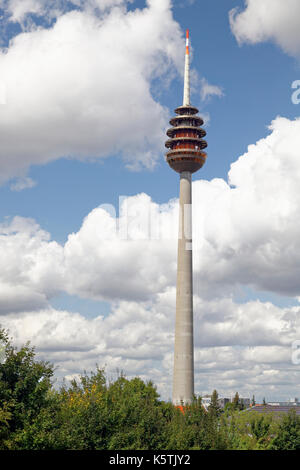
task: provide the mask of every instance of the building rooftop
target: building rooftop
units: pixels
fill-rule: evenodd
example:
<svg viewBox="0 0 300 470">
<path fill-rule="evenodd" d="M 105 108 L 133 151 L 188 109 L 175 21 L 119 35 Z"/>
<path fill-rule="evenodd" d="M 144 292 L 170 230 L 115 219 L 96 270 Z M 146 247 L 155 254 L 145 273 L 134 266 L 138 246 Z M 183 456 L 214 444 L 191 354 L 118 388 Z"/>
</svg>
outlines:
<svg viewBox="0 0 300 470">
<path fill-rule="evenodd" d="M 248 411 L 260 413 L 267 413 L 265 414 L 274 413 L 283 413 L 287 414 L 290 410 L 295 410 L 296 414 L 300 416 L 300 406 L 296 406 L 291 404 L 292 405 L 256 405 L 246 409 L 245 411 Z"/>
</svg>

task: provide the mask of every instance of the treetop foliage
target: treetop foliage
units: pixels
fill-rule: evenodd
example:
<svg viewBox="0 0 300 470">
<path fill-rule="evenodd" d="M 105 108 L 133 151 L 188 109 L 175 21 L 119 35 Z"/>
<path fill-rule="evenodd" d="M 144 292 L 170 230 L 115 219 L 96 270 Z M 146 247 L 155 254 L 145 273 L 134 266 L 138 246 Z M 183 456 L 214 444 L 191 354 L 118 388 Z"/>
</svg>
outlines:
<svg viewBox="0 0 300 470">
<path fill-rule="evenodd" d="M 169 403 L 161 400 L 155 386 L 151 381 L 145 382 L 138 378 L 128 379 L 121 373 L 113 380 L 108 380 L 104 369 L 97 367 L 95 371 L 89 374 L 85 372 L 77 379 L 72 380 L 69 385 L 64 384 L 58 391 L 53 385 L 54 366 L 45 361 L 37 361 L 34 348 L 27 344 L 18 350 L 12 344 L 7 332 L 0 329 L 0 339 L 5 345 L 5 360 L 0 366 L 0 449 L 18 450 L 22 449 L 45 450 L 73 449 L 80 450 L 107 449 L 114 450 L 135 449 L 163 450 L 216 449 L 279 449 L 300 449 L 300 419 L 295 413 L 279 418 L 273 416 L 241 411 L 238 393 L 235 399 L 225 411 L 219 407 L 217 390 L 213 390 L 210 408 L 206 411 L 203 407 L 201 397 L 195 397 L 193 403 L 181 410 Z"/>
</svg>

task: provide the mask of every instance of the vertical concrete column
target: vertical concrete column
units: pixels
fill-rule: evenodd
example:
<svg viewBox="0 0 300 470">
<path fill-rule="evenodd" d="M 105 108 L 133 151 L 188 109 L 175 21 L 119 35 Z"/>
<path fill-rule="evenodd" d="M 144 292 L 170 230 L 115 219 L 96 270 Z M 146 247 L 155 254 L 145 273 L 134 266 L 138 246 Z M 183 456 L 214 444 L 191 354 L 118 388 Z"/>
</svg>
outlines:
<svg viewBox="0 0 300 470">
<path fill-rule="evenodd" d="M 180 175 L 180 194 L 179 217 L 178 253 L 177 268 L 176 312 L 175 337 L 174 364 L 173 383 L 173 405 L 187 404 L 191 402 L 194 394 L 194 365 L 193 324 L 193 278 L 192 255 L 192 213 L 191 172 L 182 172 Z"/>
</svg>

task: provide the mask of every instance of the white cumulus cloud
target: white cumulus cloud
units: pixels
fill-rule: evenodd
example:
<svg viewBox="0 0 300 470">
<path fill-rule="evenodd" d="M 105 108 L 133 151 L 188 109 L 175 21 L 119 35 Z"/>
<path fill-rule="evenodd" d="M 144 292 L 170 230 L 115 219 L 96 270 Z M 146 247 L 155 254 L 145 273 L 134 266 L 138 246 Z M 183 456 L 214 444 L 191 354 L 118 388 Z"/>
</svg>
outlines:
<svg viewBox="0 0 300 470">
<path fill-rule="evenodd" d="M 8 47 L 0 51 L 0 67 L 1 81 L 5 87 L 5 105 L 0 107 L 0 136 L 1 140 L 0 159 L 1 182 L 13 177 L 23 178 L 31 164 L 42 164 L 63 157 L 86 159 L 102 158 L 112 155 L 121 154 L 129 168 L 135 169 L 141 166 L 152 168 L 161 155 L 161 145 L 167 120 L 166 110 L 152 97 L 151 86 L 154 79 L 163 78 L 167 71 L 181 67 L 184 53 L 184 44 L 179 25 L 173 19 L 169 0 L 149 0 L 146 7 L 129 12 L 123 7 L 116 7 L 96 14 L 90 9 L 73 10 L 60 15 L 50 28 L 36 27 L 15 36 L 10 42 Z M 44 2 L 22 3 L 23 10 L 18 10 L 19 3 L 10 3 L 14 15 L 23 16 L 30 6 L 43 9 Z M 107 6 L 117 2 L 106 2 Z"/>
<path fill-rule="evenodd" d="M 164 399 L 170 398 L 173 360 L 175 301 L 175 288 L 157 296 L 152 302 L 120 302 L 115 304 L 108 316 L 100 315 L 92 319 L 87 319 L 83 315 L 48 308 L 33 312 L 28 312 L 21 315 L 14 313 L 1 318 L 1 325 L 8 328 L 16 343 L 20 346 L 29 339 L 36 347 L 39 358 L 49 360 L 58 366 L 57 376 L 60 381 L 64 377 L 71 377 L 86 370 L 94 370 L 96 365 L 105 366 L 109 376 L 115 373 L 117 369 L 122 370 L 130 377 L 137 375 L 145 379 L 153 379 Z M 247 396 L 253 393 L 285 397 L 291 393 L 296 394 L 298 367 L 291 364 L 291 340 L 300 334 L 299 308 L 280 309 L 270 303 L 254 302 L 243 304 L 236 304 L 230 298 L 219 301 L 201 301 L 196 295 L 195 310 L 195 353 L 196 393 L 210 393 L 214 387 L 222 394 L 229 395 L 237 391 Z M 289 330 L 285 329 L 287 318 L 290 318 Z"/>
<path fill-rule="evenodd" d="M 269 136 L 248 147 L 248 152 L 231 165 L 228 183 L 221 179 L 209 181 L 197 180 L 193 183 L 194 254 L 195 285 L 201 298 L 209 298 L 227 295 L 234 292 L 240 285 L 263 291 L 269 291 L 277 294 L 296 297 L 300 297 L 300 260 L 299 255 L 300 225 L 299 221 L 300 199 L 299 191 L 300 173 L 299 157 L 300 139 L 300 121 L 278 117 L 271 123 Z M 175 285 L 178 214 L 177 199 L 163 205 L 156 204 L 146 193 L 123 199 L 121 203 L 119 218 L 100 207 L 96 208 L 85 218 L 79 231 L 69 235 L 65 245 L 57 243 L 32 220 L 17 218 L 2 224 L 0 236 L 2 269 L 0 276 L 2 282 L 28 287 L 49 299 L 61 291 L 89 299 L 110 301 L 119 300 L 135 301 L 149 299 Z"/>
<path fill-rule="evenodd" d="M 222 179 L 210 182 L 200 181 L 195 188 L 198 200 L 198 215 L 202 220 L 197 237 L 201 244 L 199 256 L 199 282 L 203 287 L 203 293 L 208 285 L 232 286 L 237 283 L 247 284 L 262 290 L 272 291 L 280 294 L 296 296 L 300 289 L 299 279 L 300 269 L 299 247 L 300 229 L 298 214 L 300 206 L 299 187 L 300 175 L 299 156 L 300 134 L 300 119 L 290 120 L 279 116 L 270 126 L 271 134 L 248 148 L 248 152 L 232 164 L 229 174 L 230 187 Z"/>
<path fill-rule="evenodd" d="M 60 16 L 71 9 L 78 9 L 95 13 L 95 9 L 101 12 L 109 8 L 116 6 L 124 5 L 133 1 L 134 0 L 51 0 L 51 2 L 48 0 L 0 0 L 0 6 L 4 11 L 7 17 L 10 22 L 18 23 L 24 27 L 34 27 L 34 18 L 32 17 L 28 25 L 26 21 L 31 14 L 40 17 L 42 17 L 47 20 L 59 17 Z"/>
<path fill-rule="evenodd" d="M 202 78 L 201 83 L 201 99 L 204 101 L 208 99 L 212 96 L 215 96 L 220 97 L 224 96 L 224 93 L 221 87 L 214 85 L 210 84 L 205 78 Z"/>
<path fill-rule="evenodd" d="M 232 31 L 239 43 L 247 42 L 253 44 L 266 41 L 272 41 L 279 45 L 286 53 L 299 58 L 300 54 L 300 36 L 299 32 L 300 26 L 300 4 L 298 0 L 245 0 L 245 9 L 241 12 L 239 8 L 234 8 L 230 13 L 230 23 Z"/>
</svg>

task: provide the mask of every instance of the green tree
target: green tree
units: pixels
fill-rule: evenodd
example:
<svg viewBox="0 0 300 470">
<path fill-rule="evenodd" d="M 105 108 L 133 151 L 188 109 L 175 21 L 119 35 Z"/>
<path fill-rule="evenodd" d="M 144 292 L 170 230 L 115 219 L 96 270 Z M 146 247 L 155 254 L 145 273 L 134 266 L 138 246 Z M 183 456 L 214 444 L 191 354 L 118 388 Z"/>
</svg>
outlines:
<svg viewBox="0 0 300 470">
<path fill-rule="evenodd" d="M 259 416 L 251 422 L 251 431 L 254 436 L 258 439 L 265 437 L 268 433 L 270 427 L 270 423 L 265 420 L 265 415 L 260 415 L 262 416 Z"/>
<path fill-rule="evenodd" d="M 9 422 L 11 417 L 11 413 L 9 412 L 9 408 L 7 404 L 8 403 L 3 403 L 1 407 L 0 408 L 0 450 L 6 449 L 5 448 L 5 442 L 8 440 L 9 436 Z"/>
<path fill-rule="evenodd" d="M 188 449 L 199 450 L 206 450 L 225 449 L 226 447 L 223 433 L 220 429 L 218 422 L 218 418 L 214 413 L 206 412 L 202 404 L 202 398 L 195 398 L 189 406 L 184 407 L 184 411 L 183 413 L 178 410 L 174 413 L 169 423 L 167 435 L 167 449 L 173 449 L 184 450 Z"/>
<path fill-rule="evenodd" d="M 238 392 L 236 392 L 236 393 L 233 400 L 233 407 L 235 410 L 239 410 L 240 408 L 240 400 Z"/>
<path fill-rule="evenodd" d="M 230 415 L 225 413 L 221 418 L 221 426 L 225 427 L 224 432 L 227 438 L 227 449 L 236 450 L 264 450 L 269 449 L 271 440 L 273 435 L 276 434 L 276 426 L 274 417 L 271 415 L 261 415 L 255 412 L 239 411 L 233 411 Z"/>
<path fill-rule="evenodd" d="M 55 391 L 51 382 L 54 367 L 47 363 L 36 360 L 34 349 L 27 345 L 18 350 L 12 346 L 5 330 L 0 330 L 0 338 L 5 344 L 5 361 L 0 366 L 0 449 L 58 450 L 62 449 L 91 450 L 111 449 L 116 450 L 167 450 L 171 449 L 186 450 L 194 449 L 209 450 L 264 450 L 272 448 L 278 450 L 300 450 L 300 419 L 295 412 L 283 416 L 262 415 L 253 411 L 241 411 L 239 396 L 236 392 L 233 402 L 226 405 L 224 413 L 220 412 L 217 390 L 214 390 L 208 412 L 203 407 L 201 398 L 195 397 L 191 404 L 180 409 L 160 400 L 155 386 L 150 381 L 146 383 L 139 378 L 127 379 L 122 373 L 114 380 L 107 381 L 104 369 L 97 367 L 95 372 L 85 373 L 77 379 Z"/>
<path fill-rule="evenodd" d="M 96 373 L 82 375 L 79 381 L 73 380 L 69 388 L 65 387 L 55 394 L 51 407 L 44 408 L 37 417 L 34 423 L 25 429 L 22 438 L 22 446 L 26 449 L 56 449 L 95 450 L 108 449 L 127 450 L 157 449 L 166 447 L 167 435 L 166 430 L 168 421 L 172 419 L 173 405 L 168 405 L 158 399 L 159 395 L 151 382 L 144 383 L 139 377 L 128 381 L 123 375 L 108 384 L 103 370 L 97 368 Z"/>
<path fill-rule="evenodd" d="M 221 413 L 221 408 L 218 401 L 218 392 L 215 390 L 214 390 L 211 396 L 211 402 L 208 409 L 209 414 L 214 415 L 212 416 L 218 417 Z"/>
<path fill-rule="evenodd" d="M 145 383 L 139 378 L 128 380 L 122 376 L 108 386 L 108 399 L 110 400 L 112 412 L 112 427 L 118 432 L 112 432 L 109 439 L 108 449 L 155 449 L 165 445 L 165 426 L 166 422 L 165 417 L 168 411 L 159 400 L 159 396 L 156 389 L 151 381 Z"/>
<path fill-rule="evenodd" d="M 255 406 L 256 405 L 255 396 L 253 395 L 251 403 L 252 406 Z"/>
<path fill-rule="evenodd" d="M 291 410 L 288 415 L 283 416 L 278 428 L 278 432 L 276 436 L 272 442 L 270 448 L 273 450 L 300 450 L 300 417 L 296 415 L 295 410 Z"/>
<path fill-rule="evenodd" d="M 4 362 L 0 364 L 0 401 L 2 408 L 2 424 L 7 427 L 7 432 L 10 436 L 22 429 L 27 422 L 31 422 L 47 402 L 47 395 L 51 388 L 51 378 L 54 370 L 53 366 L 46 362 L 42 361 L 36 361 L 34 349 L 30 347 L 28 343 L 19 350 L 12 345 L 10 340 L 6 331 L 2 329 L 0 332 L 0 338 L 5 346 L 5 357 Z M 4 448 L 12 445 L 11 441 L 7 442 L 2 438 L 1 446 Z"/>
</svg>

